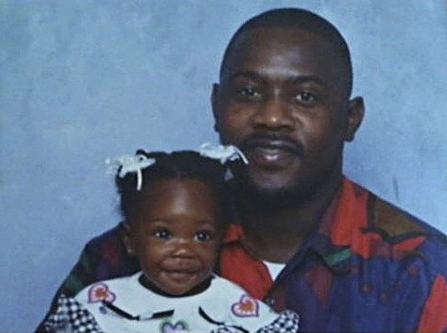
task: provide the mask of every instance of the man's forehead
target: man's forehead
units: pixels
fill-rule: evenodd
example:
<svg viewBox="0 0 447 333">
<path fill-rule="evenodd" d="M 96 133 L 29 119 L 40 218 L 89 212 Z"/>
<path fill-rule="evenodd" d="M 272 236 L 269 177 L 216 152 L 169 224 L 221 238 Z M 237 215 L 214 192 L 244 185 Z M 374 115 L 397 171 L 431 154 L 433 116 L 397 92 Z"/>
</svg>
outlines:
<svg viewBox="0 0 447 333">
<path fill-rule="evenodd" d="M 261 27 L 259 28 L 249 29 L 241 33 L 234 41 L 232 46 L 229 50 L 228 56 L 237 56 L 250 51 L 252 49 L 256 49 L 260 47 L 265 47 L 265 45 L 273 44 L 282 47 L 277 50 L 283 52 L 289 49 L 306 48 L 313 48 L 315 52 L 320 51 L 317 49 L 323 48 L 327 50 L 333 50 L 338 46 L 332 41 L 319 34 L 307 29 L 294 27 Z"/>
<path fill-rule="evenodd" d="M 336 55 L 331 44 L 320 36 L 314 33 L 304 29 L 274 28 L 258 28 L 248 30 L 242 33 L 229 50 L 224 68 L 225 76 L 232 75 L 236 72 L 241 71 L 249 71 L 250 67 L 255 67 L 268 64 L 269 66 L 279 68 L 296 64 L 312 67 L 332 67 L 334 56 Z"/>
</svg>

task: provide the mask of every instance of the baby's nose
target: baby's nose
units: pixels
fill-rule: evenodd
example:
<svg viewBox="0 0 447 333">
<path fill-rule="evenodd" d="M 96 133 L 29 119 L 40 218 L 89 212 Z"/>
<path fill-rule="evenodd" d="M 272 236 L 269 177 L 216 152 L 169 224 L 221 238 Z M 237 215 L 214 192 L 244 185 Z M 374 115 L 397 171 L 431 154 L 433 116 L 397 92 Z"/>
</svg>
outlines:
<svg viewBox="0 0 447 333">
<path fill-rule="evenodd" d="M 173 255 L 177 257 L 187 258 L 191 258 L 195 256 L 194 254 L 192 241 L 190 240 L 182 239 L 177 242 L 177 243 L 173 252 Z"/>
</svg>

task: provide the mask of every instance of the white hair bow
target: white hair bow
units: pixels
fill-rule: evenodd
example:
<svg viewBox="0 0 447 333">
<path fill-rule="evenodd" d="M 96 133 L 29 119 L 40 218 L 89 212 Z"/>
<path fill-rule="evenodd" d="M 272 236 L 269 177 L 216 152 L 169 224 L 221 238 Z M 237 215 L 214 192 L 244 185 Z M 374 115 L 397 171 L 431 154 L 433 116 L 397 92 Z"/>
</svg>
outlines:
<svg viewBox="0 0 447 333">
<path fill-rule="evenodd" d="M 235 160 L 240 159 L 245 163 L 243 164 L 249 164 L 247 159 L 240 149 L 235 146 L 231 145 L 214 145 L 208 142 L 202 144 L 199 149 L 199 155 L 210 158 L 219 160 L 222 164 L 228 162 L 226 161 L 231 161 Z"/>
<path fill-rule="evenodd" d="M 105 164 L 111 164 L 109 171 L 114 173 L 118 172 L 118 177 L 123 178 L 129 173 L 137 173 L 137 191 L 141 190 L 143 179 L 142 174 L 142 170 L 154 164 L 156 161 L 155 159 L 149 158 L 142 154 L 135 155 L 125 155 L 117 157 L 113 160 L 107 159 Z"/>
</svg>

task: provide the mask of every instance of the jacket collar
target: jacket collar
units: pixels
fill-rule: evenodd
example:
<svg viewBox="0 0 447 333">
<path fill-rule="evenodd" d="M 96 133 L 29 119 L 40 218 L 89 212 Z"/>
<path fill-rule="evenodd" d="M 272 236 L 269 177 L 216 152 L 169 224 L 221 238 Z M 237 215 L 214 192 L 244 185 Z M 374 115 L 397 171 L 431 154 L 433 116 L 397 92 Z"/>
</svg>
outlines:
<svg viewBox="0 0 447 333">
<path fill-rule="evenodd" d="M 309 250 L 322 258 L 329 268 L 336 271 L 343 272 L 348 269 L 347 264 L 351 255 L 350 244 L 352 233 L 352 229 L 366 226 L 366 212 L 352 210 L 353 207 L 365 207 L 362 203 L 366 200 L 367 192 L 356 189 L 354 184 L 344 177 L 341 188 L 328 207 L 319 224 L 318 229 L 311 234 L 303 244 L 300 250 L 291 260 L 291 263 L 299 264 Z M 236 242 L 240 243 L 244 237 L 244 233 L 242 227 L 238 224 L 231 224 L 228 230 L 223 243 L 224 245 Z M 294 264 L 287 266 L 296 266 Z"/>
<path fill-rule="evenodd" d="M 279 279 L 304 259 L 309 252 L 313 253 L 321 258 L 330 269 L 337 273 L 346 273 L 350 271 L 351 256 L 355 254 L 367 258 L 372 255 L 374 250 L 370 245 L 379 242 L 384 242 L 398 251 L 404 251 L 413 250 L 425 240 L 426 235 L 422 233 L 418 224 L 414 222 L 414 218 L 390 205 L 365 189 L 348 179 L 344 177 L 340 189 L 331 202 L 319 223 L 319 227 L 307 238 L 299 250 L 292 258 L 284 271 L 280 274 Z M 224 244 L 241 241 L 245 236 L 241 226 L 237 224 L 232 224 L 229 229 L 224 240 Z"/>
</svg>

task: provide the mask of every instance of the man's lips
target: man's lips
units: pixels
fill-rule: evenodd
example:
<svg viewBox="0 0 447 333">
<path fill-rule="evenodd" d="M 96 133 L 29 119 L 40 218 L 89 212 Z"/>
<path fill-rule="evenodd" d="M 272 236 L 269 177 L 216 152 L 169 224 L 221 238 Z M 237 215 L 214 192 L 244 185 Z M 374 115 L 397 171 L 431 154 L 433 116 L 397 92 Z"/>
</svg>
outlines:
<svg viewBox="0 0 447 333">
<path fill-rule="evenodd" d="M 285 137 L 271 136 L 273 137 L 265 136 L 254 136 L 244 141 L 243 147 L 250 149 L 261 148 L 275 150 L 282 150 L 297 154 L 301 154 L 301 146 L 290 139 Z"/>
<path fill-rule="evenodd" d="M 302 150 L 300 146 L 288 139 L 253 138 L 248 140 L 247 140 L 243 146 L 243 150 L 256 164 L 276 164 L 302 155 Z"/>
</svg>

